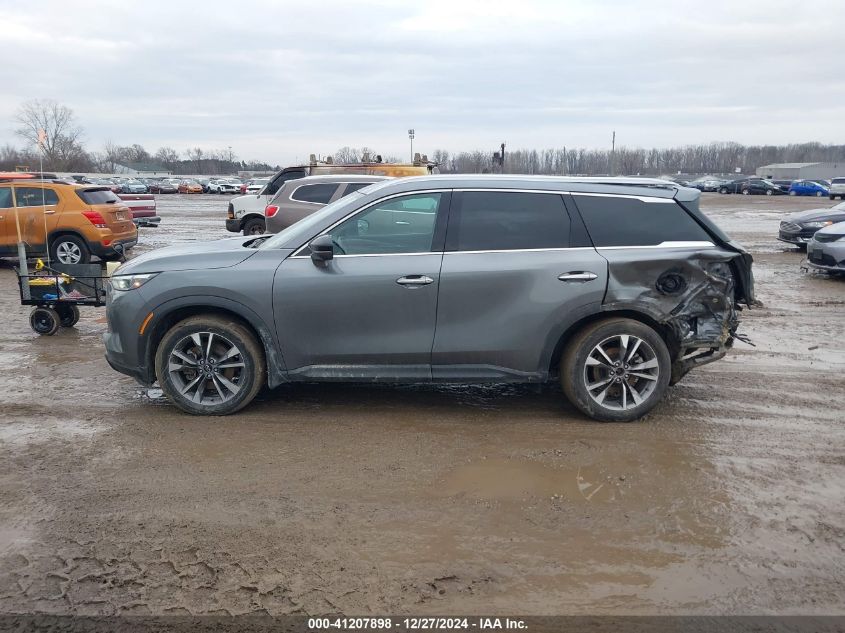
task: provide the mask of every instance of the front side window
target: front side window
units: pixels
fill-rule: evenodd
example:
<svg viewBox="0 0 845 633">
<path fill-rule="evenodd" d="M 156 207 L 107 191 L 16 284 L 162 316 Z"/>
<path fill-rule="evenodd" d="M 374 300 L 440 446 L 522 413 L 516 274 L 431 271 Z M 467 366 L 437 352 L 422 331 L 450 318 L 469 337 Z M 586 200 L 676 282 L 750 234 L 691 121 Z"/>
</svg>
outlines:
<svg viewBox="0 0 845 633">
<path fill-rule="evenodd" d="M 665 242 L 712 241 L 707 232 L 674 201 L 662 202 L 648 202 L 640 199 L 608 196 L 592 196 L 573 194 L 573 198 L 582 216 L 595 247 L 654 246 Z"/>
<path fill-rule="evenodd" d="M 19 207 L 30 207 L 46 205 L 46 206 L 55 205 L 59 202 L 57 194 L 51 189 L 28 187 L 18 187 L 15 192 L 16 204 Z"/>
<path fill-rule="evenodd" d="M 464 192 L 459 194 L 451 212 L 447 238 L 447 251 L 513 250 L 526 249 L 569 248 L 570 220 L 560 194 L 531 193 L 496 191 L 492 192 Z"/>
<path fill-rule="evenodd" d="M 328 204 L 338 187 L 338 183 L 323 183 L 321 184 L 312 184 L 302 185 L 296 188 L 291 195 L 291 200 L 302 202 L 321 204 Z"/>
<path fill-rule="evenodd" d="M 330 231 L 338 254 L 354 255 L 412 253 L 431 252 L 438 210 L 440 206 L 442 193 L 425 193 L 392 198 L 377 203 L 360 213 L 350 218 Z"/>
<path fill-rule="evenodd" d="M 11 187 L 0 187 L 0 208 L 9 208 L 13 207 L 11 191 Z"/>
</svg>

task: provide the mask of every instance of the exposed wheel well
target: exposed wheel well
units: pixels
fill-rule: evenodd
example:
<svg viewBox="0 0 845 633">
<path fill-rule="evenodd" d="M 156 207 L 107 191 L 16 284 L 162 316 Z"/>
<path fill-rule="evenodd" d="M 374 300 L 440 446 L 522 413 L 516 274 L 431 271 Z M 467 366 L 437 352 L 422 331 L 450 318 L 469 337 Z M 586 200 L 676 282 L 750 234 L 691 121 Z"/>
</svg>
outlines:
<svg viewBox="0 0 845 633">
<path fill-rule="evenodd" d="M 642 323 L 654 329 L 661 337 L 669 348 L 670 356 L 674 358 L 680 348 L 672 335 L 670 329 L 661 324 L 646 314 L 632 310 L 616 310 L 596 313 L 585 317 L 574 323 L 562 334 L 555 347 L 550 360 L 549 376 L 559 376 L 560 362 L 563 350 L 570 339 L 578 332 L 588 325 L 601 321 L 613 318 L 628 318 Z"/>
<path fill-rule="evenodd" d="M 89 242 L 83 235 L 76 231 L 69 229 L 58 229 L 49 234 L 48 239 L 48 244 L 50 244 L 56 239 L 63 236 L 73 236 L 78 238 L 82 240 L 87 245 Z"/>
<path fill-rule="evenodd" d="M 263 340 L 259 333 L 250 322 L 235 312 L 218 306 L 202 305 L 193 305 L 175 309 L 156 322 L 152 330 L 148 333 L 147 346 L 145 353 L 145 366 L 149 368 L 150 376 L 154 381 L 154 361 L 157 348 L 167 331 L 177 323 L 187 318 L 194 316 L 208 315 L 219 316 L 232 319 L 240 324 L 252 333 L 261 349 L 267 354 Z"/>
</svg>

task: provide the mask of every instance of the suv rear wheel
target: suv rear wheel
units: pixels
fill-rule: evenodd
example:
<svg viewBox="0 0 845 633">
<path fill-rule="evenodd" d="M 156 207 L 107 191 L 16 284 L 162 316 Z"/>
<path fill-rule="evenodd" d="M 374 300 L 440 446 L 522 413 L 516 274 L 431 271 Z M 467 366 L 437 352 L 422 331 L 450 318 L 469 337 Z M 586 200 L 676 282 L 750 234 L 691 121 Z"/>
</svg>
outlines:
<svg viewBox="0 0 845 633">
<path fill-rule="evenodd" d="M 252 218 L 243 224 L 243 235 L 248 236 L 260 235 L 266 232 L 266 226 L 264 218 Z"/>
<path fill-rule="evenodd" d="M 199 415 L 226 415 L 238 411 L 252 401 L 264 383 L 265 364 L 263 351 L 252 332 L 239 322 L 215 315 L 201 315 L 188 318 L 176 324 L 165 334 L 156 351 L 155 368 L 157 379 L 163 391 L 176 406 L 186 412 Z"/>
<path fill-rule="evenodd" d="M 90 262 L 91 254 L 87 244 L 83 239 L 75 235 L 63 235 L 54 238 L 50 246 L 50 255 L 52 259 L 63 264 L 85 264 Z"/>
<path fill-rule="evenodd" d="M 630 422 L 643 416 L 660 402 L 669 384 L 671 362 L 666 344 L 657 332 L 641 322 L 625 318 L 613 318 L 588 325 L 571 340 L 564 351 L 561 361 L 561 381 L 563 389 L 570 402 L 585 414 L 598 420 L 613 422 Z"/>
</svg>

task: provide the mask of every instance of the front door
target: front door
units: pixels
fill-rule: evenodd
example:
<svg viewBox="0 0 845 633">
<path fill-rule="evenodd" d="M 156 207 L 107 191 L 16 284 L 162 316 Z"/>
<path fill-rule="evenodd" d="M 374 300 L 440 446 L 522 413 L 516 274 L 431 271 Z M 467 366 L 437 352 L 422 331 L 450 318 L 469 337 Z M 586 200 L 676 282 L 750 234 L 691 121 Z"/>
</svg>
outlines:
<svg viewBox="0 0 845 633">
<path fill-rule="evenodd" d="M 0 254 L 10 254 L 16 252 L 17 232 L 15 221 L 15 212 L 11 186 L 0 186 Z"/>
<path fill-rule="evenodd" d="M 285 362 L 292 378 L 395 380 L 430 380 L 431 349 L 433 344 L 442 252 L 442 229 L 450 198 L 448 191 L 394 196 L 374 203 L 325 232 L 332 236 L 335 245 L 333 260 L 315 264 L 306 247 L 283 262 L 276 271 L 273 291 L 275 323 Z"/>
</svg>

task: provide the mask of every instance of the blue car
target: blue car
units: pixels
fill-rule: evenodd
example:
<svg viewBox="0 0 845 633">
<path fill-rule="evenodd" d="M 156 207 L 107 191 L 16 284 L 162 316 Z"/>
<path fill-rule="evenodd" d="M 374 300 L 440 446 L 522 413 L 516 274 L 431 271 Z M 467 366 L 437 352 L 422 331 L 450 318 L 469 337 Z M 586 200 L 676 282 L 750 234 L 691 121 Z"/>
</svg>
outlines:
<svg viewBox="0 0 845 633">
<path fill-rule="evenodd" d="M 824 185 L 814 181 L 808 180 L 799 180 L 792 183 L 788 191 L 789 195 L 812 196 L 820 197 L 829 195 L 829 189 Z"/>
</svg>

